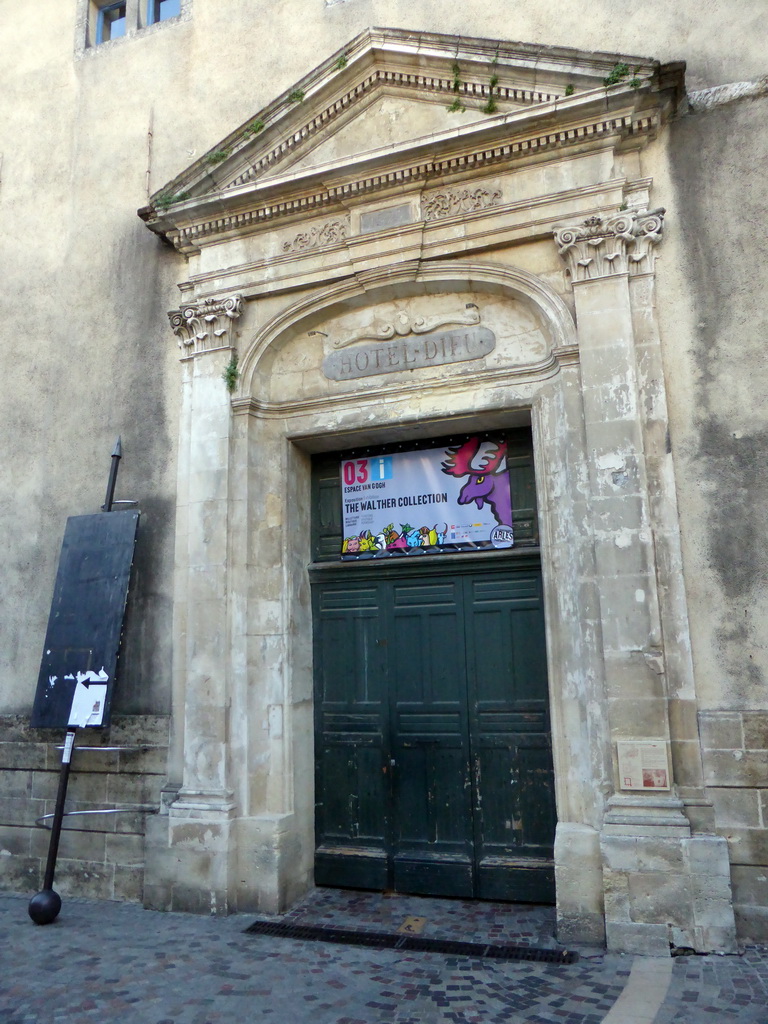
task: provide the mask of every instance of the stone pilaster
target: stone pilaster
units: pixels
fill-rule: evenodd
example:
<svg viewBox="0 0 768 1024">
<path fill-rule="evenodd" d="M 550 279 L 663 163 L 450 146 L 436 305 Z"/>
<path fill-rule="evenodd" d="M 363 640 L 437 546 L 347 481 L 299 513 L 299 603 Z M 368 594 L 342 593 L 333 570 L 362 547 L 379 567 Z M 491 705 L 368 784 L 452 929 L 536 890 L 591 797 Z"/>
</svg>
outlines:
<svg viewBox="0 0 768 1024">
<path fill-rule="evenodd" d="M 166 818 L 159 820 L 148 846 L 145 902 L 163 908 L 225 913 L 232 909 L 231 875 L 234 858 L 235 805 L 229 764 L 230 658 L 228 579 L 228 553 L 230 498 L 229 463 L 232 423 L 230 397 L 221 375 L 235 350 L 234 328 L 243 306 L 239 295 L 185 304 L 168 315 L 182 351 L 183 370 L 181 428 L 179 448 L 174 615 L 174 729 L 170 762 L 178 790 Z"/>
<path fill-rule="evenodd" d="M 684 802 L 686 815 L 694 832 L 714 832 L 714 810 L 704 788 L 695 691 L 674 472 L 673 447 L 669 432 L 664 368 L 656 314 L 654 265 L 662 223 L 659 212 L 641 216 L 637 260 L 630 265 L 630 298 L 633 318 L 639 394 L 651 517 L 658 586 L 666 692 L 669 704 L 670 745 L 677 792 Z"/>
<path fill-rule="evenodd" d="M 664 637 L 659 596 L 660 581 L 653 530 L 652 497 L 646 453 L 645 417 L 630 279 L 653 272 L 656 248 L 663 233 L 663 211 L 629 211 L 605 218 L 591 217 L 580 224 L 557 228 L 554 237 L 571 277 L 577 321 L 592 523 L 600 609 L 600 637 L 614 771 L 613 794 L 608 797 L 601 838 L 607 943 L 611 949 L 664 954 L 670 941 L 700 949 L 729 948 L 733 942 L 733 913 L 724 891 L 723 852 L 715 837 L 702 836 L 691 846 L 691 829 L 672 775 L 672 760 L 667 756 L 666 787 L 661 773 L 654 777 L 660 788 L 631 790 L 618 767 L 619 741 L 655 743 L 657 751 L 669 750 L 671 735 Z M 708 887 L 717 889 L 718 899 L 705 907 L 701 900 Z"/>
</svg>

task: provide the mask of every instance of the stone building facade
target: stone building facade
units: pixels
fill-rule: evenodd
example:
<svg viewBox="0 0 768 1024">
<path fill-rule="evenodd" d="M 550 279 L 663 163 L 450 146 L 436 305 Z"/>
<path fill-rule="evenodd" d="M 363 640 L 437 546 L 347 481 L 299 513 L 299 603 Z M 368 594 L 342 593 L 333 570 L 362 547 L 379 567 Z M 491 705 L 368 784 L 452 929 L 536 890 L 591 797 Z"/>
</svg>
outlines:
<svg viewBox="0 0 768 1024">
<path fill-rule="evenodd" d="M 492 14 L 473 0 L 447 15 L 442 4 L 315 0 L 270 5 L 190 0 L 145 6 L 44 2 L 47 18 L 17 13 L 6 27 L 18 60 L 3 72 L 14 105 L 0 189 L 9 300 L 23 310 L 33 345 L 4 344 L 7 428 L 14 441 L 2 478 L 7 606 L 2 612 L 0 877 L 7 888 L 36 890 L 47 838 L 33 822 L 51 809 L 60 739 L 27 726 L 64 518 L 97 508 L 114 434 L 124 436 L 123 496 L 140 499 L 142 521 L 113 727 L 77 748 L 70 808 L 124 808 L 120 814 L 81 818 L 62 838 L 60 889 L 207 913 L 283 909 L 318 881 L 374 885 L 383 878 L 423 891 L 541 899 L 550 879 L 562 941 L 606 941 L 610 949 L 662 953 L 671 944 L 722 952 L 767 935 L 768 755 L 765 515 L 766 380 L 760 219 L 768 197 L 758 170 L 768 142 L 757 2 L 727 13 L 653 2 L 627 19 L 622 3 L 538 4 L 536 14 Z M 472 437 L 505 437 L 530 481 L 531 530 L 510 550 L 372 561 L 339 561 L 336 535 L 338 461 Z M 404 824 L 412 798 L 425 812 L 463 786 L 404 797 L 403 764 L 437 775 L 453 756 L 453 715 L 478 792 L 462 847 L 415 841 Z M 498 639 L 493 665 L 514 665 L 521 698 L 513 707 L 502 687 L 480 700 L 477 652 L 491 628 L 469 598 L 510 581 L 522 586 L 507 603 L 540 617 Z M 449 680 L 423 629 L 407 642 L 384 623 L 407 589 L 410 620 L 425 612 L 427 588 L 455 594 L 465 659 Z M 430 699 L 399 693 L 410 678 L 430 681 Z M 387 821 L 364 825 L 364 790 Z M 551 828 L 544 822 L 545 778 L 553 785 Z M 488 825 L 490 804 L 509 810 Z"/>
</svg>

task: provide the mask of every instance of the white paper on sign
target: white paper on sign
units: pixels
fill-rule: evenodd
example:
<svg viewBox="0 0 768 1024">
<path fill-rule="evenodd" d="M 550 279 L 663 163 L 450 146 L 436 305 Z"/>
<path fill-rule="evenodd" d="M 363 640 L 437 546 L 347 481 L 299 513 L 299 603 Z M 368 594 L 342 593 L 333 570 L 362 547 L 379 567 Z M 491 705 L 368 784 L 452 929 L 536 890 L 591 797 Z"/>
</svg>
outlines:
<svg viewBox="0 0 768 1024">
<path fill-rule="evenodd" d="M 88 671 L 84 673 L 78 672 L 76 676 L 77 680 L 67 725 L 78 727 L 99 726 L 103 720 L 106 701 L 108 676 L 103 667 L 99 673 Z"/>
</svg>

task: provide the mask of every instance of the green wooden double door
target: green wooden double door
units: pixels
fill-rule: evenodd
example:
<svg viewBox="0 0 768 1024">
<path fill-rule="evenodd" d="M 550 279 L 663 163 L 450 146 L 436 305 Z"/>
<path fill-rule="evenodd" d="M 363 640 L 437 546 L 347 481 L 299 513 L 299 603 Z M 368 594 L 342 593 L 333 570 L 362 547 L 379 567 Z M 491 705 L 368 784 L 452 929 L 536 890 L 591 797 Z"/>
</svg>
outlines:
<svg viewBox="0 0 768 1024">
<path fill-rule="evenodd" d="M 486 568 L 478 560 L 416 572 L 421 566 L 356 565 L 319 571 L 313 581 L 315 645 L 316 843 L 315 875 L 317 884 L 450 896 L 540 902 L 554 902 L 553 853 L 555 818 L 541 580 L 537 563 L 507 559 Z"/>
</svg>

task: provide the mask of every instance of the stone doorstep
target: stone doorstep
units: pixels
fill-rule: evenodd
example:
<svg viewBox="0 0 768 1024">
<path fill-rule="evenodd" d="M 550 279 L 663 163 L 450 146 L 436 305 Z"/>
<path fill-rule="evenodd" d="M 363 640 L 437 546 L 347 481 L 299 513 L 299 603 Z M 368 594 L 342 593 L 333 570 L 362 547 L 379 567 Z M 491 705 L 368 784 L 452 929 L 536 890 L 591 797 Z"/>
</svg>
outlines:
<svg viewBox="0 0 768 1024">
<path fill-rule="evenodd" d="M 669 930 L 667 925 L 657 924 L 639 924 L 631 922 L 606 922 L 606 944 L 609 952 L 617 952 L 648 956 L 668 957 L 670 952 L 669 939 Z"/>
</svg>

